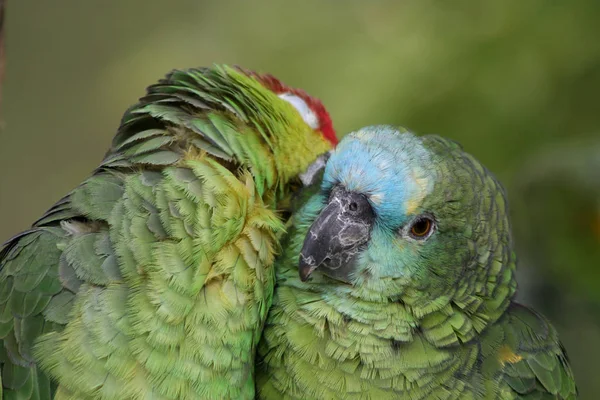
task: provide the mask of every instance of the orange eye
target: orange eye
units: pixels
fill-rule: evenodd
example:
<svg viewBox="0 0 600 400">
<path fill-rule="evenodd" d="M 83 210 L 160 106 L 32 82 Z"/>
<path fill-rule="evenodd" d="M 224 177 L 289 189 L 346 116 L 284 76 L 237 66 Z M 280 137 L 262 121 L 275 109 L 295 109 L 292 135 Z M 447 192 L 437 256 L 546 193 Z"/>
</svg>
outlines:
<svg viewBox="0 0 600 400">
<path fill-rule="evenodd" d="M 431 233 L 433 229 L 434 225 L 433 221 L 428 217 L 418 217 L 412 224 L 410 228 L 410 235 L 415 239 L 424 239 L 428 237 Z"/>
</svg>

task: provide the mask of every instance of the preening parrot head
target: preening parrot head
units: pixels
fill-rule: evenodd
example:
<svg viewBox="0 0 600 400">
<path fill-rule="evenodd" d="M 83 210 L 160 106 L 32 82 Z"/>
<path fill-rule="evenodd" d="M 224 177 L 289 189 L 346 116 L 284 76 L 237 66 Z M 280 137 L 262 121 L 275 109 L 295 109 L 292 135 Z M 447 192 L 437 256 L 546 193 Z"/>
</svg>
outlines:
<svg viewBox="0 0 600 400">
<path fill-rule="evenodd" d="M 302 90 L 290 88 L 274 77 L 224 65 L 216 65 L 210 68 L 194 68 L 172 71 L 167 76 L 148 88 L 146 94 L 124 114 L 120 127 L 106 156 L 109 163 L 118 163 L 121 167 L 138 163 L 138 158 L 145 160 L 147 151 L 157 150 L 162 152 L 161 165 L 178 160 L 182 152 L 187 153 L 186 157 L 199 157 L 203 154 L 244 166 L 252 172 L 259 194 L 266 188 L 278 187 L 278 196 L 284 193 L 303 171 L 321 155 L 329 151 L 337 142 L 334 129 L 330 117 L 322 103 Z M 150 145 L 141 145 L 139 140 L 158 134 L 156 129 L 165 130 L 166 134 L 153 140 Z"/>
<path fill-rule="evenodd" d="M 303 90 L 289 87 L 272 75 L 268 74 L 261 74 L 238 67 L 241 72 L 257 80 L 268 89 L 275 93 L 281 99 L 292 105 L 300 114 L 305 123 L 313 129 L 318 132 L 334 146 L 337 144 L 338 140 L 334 129 L 333 124 L 328 112 L 320 100 L 311 96 Z"/>
<path fill-rule="evenodd" d="M 320 193 L 314 196 L 303 209 L 299 220 L 307 229 L 300 256 L 299 272 L 301 280 L 334 284 L 374 301 L 384 299 L 427 307 L 433 302 L 439 305 L 451 301 L 480 303 L 486 300 L 505 302 L 515 289 L 514 266 L 505 192 L 494 176 L 455 142 L 436 136 L 418 137 L 403 129 L 386 126 L 375 126 L 361 129 L 344 137 L 327 162 Z"/>
</svg>

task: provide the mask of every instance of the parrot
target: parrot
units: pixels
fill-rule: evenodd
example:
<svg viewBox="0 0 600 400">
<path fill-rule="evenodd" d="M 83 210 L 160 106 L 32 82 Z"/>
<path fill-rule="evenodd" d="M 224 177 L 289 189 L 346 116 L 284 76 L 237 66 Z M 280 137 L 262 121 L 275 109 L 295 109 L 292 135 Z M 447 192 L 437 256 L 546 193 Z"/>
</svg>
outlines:
<svg viewBox="0 0 600 400">
<path fill-rule="evenodd" d="M 0 250 L 0 362 L 3 399 L 253 399 L 255 391 L 255 353 L 272 297 L 275 277 L 273 264 L 286 223 L 282 208 L 301 184 L 301 174 L 338 142 L 330 117 L 322 102 L 299 89 L 290 88 L 275 77 L 225 65 L 175 70 L 147 89 L 145 96 L 127 110 L 103 160 L 87 179 L 48 210 L 32 227 L 8 240 Z"/>
<path fill-rule="evenodd" d="M 268 399 L 576 399 L 577 390 L 567 355 L 552 324 L 538 313 L 514 301 L 516 257 L 513 247 L 505 189 L 492 173 L 454 141 L 435 135 L 417 136 L 405 128 L 379 125 L 366 127 L 344 136 L 327 160 L 317 189 L 292 216 L 292 223 L 276 263 L 276 288 L 257 353 L 257 398 Z"/>
</svg>

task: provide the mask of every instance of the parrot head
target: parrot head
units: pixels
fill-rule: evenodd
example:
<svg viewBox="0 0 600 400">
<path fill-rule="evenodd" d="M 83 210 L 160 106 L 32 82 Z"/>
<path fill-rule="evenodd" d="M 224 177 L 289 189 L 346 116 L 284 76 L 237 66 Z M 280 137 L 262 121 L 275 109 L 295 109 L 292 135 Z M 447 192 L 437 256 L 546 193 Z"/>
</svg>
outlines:
<svg viewBox="0 0 600 400">
<path fill-rule="evenodd" d="M 273 92 L 281 99 L 291 104 L 299 113 L 306 124 L 311 128 L 319 133 L 334 146 L 338 143 L 332 121 L 326 109 L 320 100 L 309 95 L 303 90 L 289 87 L 272 75 L 268 74 L 261 74 L 238 67 L 241 72 L 257 80 L 266 88 Z"/>
<path fill-rule="evenodd" d="M 492 292 L 503 285 L 501 299 L 505 299 L 514 288 L 511 237 L 504 190 L 494 176 L 455 142 L 436 136 L 418 137 L 404 130 L 386 126 L 366 127 L 346 136 L 332 153 L 326 165 L 320 192 L 307 203 L 299 218 L 307 229 L 301 251 L 299 268 L 300 280 L 305 281 L 315 272 L 314 281 L 322 280 L 342 286 L 372 300 L 388 299 L 426 307 L 428 303 L 460 298 L 466 302 L 470 296 L 495 298 Z"/>
</svg>

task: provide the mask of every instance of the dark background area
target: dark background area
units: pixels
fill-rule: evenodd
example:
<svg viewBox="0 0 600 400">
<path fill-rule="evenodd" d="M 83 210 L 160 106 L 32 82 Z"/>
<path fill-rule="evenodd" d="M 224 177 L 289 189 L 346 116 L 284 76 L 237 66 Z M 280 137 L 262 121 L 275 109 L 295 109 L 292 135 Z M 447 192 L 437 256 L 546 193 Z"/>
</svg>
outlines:
<svg viewBox="0 0 600 400">
<path fill-rule="evenodd" d="M 361 126 L 384 123 L 403 125 L 418 133 L 437 133 L 457 140 L 500 177 L 509 191 L 520 273 L 520 300 L 539 309 L 555 323 L 569 352 L 583 399 L 596 399 L 600 388 L 594 363 L 600 358 L 600 143 L 598 101 L 600 94 L 600 1 L 562 2 L 543 0 L 491 2 L 443 1 L 307 1 L 297 2 L 253 1 L 245 2 L 130 0 L 125 1 L 21 0 L 9 2 L 6 19 L 6 72 L 2 103 L 4 123 L 0 132 L 0 242 L 26 227 L 57 200 L 84 179 L 103 157 L 124 110 L 144 93 L 144 88 L 172 69 L 220 63 L 235 64 L 272 74 L 321 98 L 329 110 L 340 136 Z"/>
</svg>

